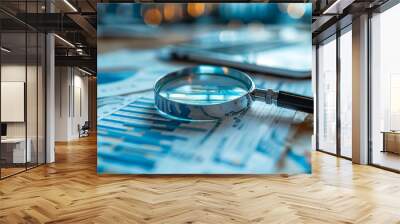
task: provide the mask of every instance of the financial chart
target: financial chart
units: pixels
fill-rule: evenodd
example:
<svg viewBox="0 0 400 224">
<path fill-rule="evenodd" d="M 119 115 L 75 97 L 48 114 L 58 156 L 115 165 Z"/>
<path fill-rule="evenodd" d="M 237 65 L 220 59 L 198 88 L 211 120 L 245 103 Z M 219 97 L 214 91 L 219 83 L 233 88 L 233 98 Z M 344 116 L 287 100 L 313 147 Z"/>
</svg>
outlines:
<svg viewBox="0 0 400 224">
<path fill-rule="evenodd" d="M 132 74 L 119 80 L 107 81 L 99 84 L 98 101 L 98 173 L 103 174 L 113 173 L 126 174 L 238 174 L 246 173 L 257 174 L 284 173 L 311 173 L 311 167 L 309 157 L 310 148 L 290 143 L 296 131 L 293 127 L 294 122 L 305 120 L 306 114 L 265 104 L 260 102 L 254 102 L 250 109 L 227 119 L 209 122 L 185 122 L 168 119 L 160 115 L 154 106 L 152 87 L 157 78 L 171 71 L 176 69 L 180 66 L 161 65 L 150 70 L 140 69 L 140 62 L 137 67 L 126 67 L 129 65 L 119 64 L 125 72 L 130 70 Z M 277 78 L 254 76 L 257 87 L 285 90 L 307 95 L 311 95 L 310 81 L 290 81 Z M 138 82 L 127 88 L 127 80 L 142 80 L 142 86 Z M 124 51 L 125 57 L 134 57 L 139 52 L 131 53 Z M 103 55 L 114 59 L 118 56 Z M 118 90 L 118 85 L 123 86 L 124 90 Z M 141 55 L 151 54 L 142 51 Z M 112 54 L 122 55 L 120 51 Z M 100 67 L 99 76 L 103 75 Z M 142 78 L 147 74 L 146 80 Z"/>
</svg>

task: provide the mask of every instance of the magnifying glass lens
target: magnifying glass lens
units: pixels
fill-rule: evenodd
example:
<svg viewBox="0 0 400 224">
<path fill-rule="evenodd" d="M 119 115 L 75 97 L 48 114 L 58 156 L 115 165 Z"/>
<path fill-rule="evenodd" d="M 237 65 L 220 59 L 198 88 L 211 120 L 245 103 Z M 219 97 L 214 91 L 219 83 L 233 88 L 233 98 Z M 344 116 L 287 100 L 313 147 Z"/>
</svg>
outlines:
<svg viewBox="0 0 400 224">
<path fill-rule="evenodd" d="M 184 104 L 197 105 L 210 105 L 219 104 L 234 100 L 247 94 L 249 90 L 248 86 L 241 81 L 232 77 L 226 75 L 204 74 L 188 74 L 188 75 L 177 77 L 176 79 L 172 79 L 159 89 L 159 95 L 169 100 Z"/>
<path fill-rule="evenodd" d="M 277 92 L 272 90 L 256 89 L 253 81 L 247 74 L 237 70 L 225 67 L 202 65 L 194 67 L 182 69 L 182 70 L 170 73 L 159 79 L 154 86 L 155 100 L 155 106 L 160 113 L 166 117 L 179 120 L 190 121 L 212 121 L 244 112 L 250 107 L 253 101 L 261 101 L 270 104 L 272 103 L 278 106 L 303 111 L 309 113 L 313 113 L 313 99 L 309 97 L 299 95 L 282 91 Z"/>
</svg>

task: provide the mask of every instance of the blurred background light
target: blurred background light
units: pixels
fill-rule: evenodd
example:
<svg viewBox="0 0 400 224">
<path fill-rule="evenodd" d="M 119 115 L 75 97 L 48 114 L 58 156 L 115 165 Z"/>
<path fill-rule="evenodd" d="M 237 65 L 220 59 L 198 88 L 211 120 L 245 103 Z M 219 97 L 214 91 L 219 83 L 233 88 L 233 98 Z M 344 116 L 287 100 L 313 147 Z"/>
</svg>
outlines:
<svg viewBox="0 0 400 224">
<path fill-rule="evenodd" d="M 290 3 L 287 7 L 287 11 L 288 15 L 294 19 L 298 19 L 304 16 L 305 12 L 305 5 L 301 4 Z"/>
<path fill-rule="evenodd" d="M 194 17 L 198 17 L 202 15 L 204 13 L 205 9 L 205 4 L 203 3 L 188 3 L 187 7 L 187 11 L 190 16 Z"/>
<path fill-rule="evenodd" d="M 164 19 L 167 21 L 173 21 L 175 18 L 177 13 L 176 8 L 177 8 L 175 4 L 165 4 L 163 9 Z"/>
<path fill-rule="evenodd" d="M 237 28 L 244 25 L 251 24 L 270 24 L 277 25 L 281 24 L 290 25 L 306 25 L 310 23 L 312 7 L 310 3 L 272 3 L 268 4 L 262 3 L 183 3 L 162 3 L 132 4 L 118 3 L 120 4 L 101 4 L 98 10 L 101 16 L 97 19 L 100 26 L 108 24 L 118 24 L 119 26 L 132 24 L 136 26 L 145 25 L 145 27 L 158 27 L 163 23 L 171 25 L 186 24 L 191 24 L 195 23 L 200 25 L 215 24 L 226 25 L 230 28 Z"/>
<path fill-rule="evenodd" d="M 147 9 L 144 14 L 144 23 L 148 25 L 158 26 L 162 21 L 162 15 L 159 9 L 157 8 L 149 8 L 151 9 Z"/>
</svg>

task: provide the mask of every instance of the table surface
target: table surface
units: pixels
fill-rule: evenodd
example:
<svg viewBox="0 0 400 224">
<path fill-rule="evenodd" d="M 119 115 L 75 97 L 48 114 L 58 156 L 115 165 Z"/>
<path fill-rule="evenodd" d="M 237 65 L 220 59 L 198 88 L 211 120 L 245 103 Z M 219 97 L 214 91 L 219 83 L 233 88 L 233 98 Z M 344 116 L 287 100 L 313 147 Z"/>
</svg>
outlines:
<svg viewBox="0 0 400 224">
<path fill-rule="evenodd" d="M 1 143 L 16 143 L 25 142 L 25 138 L 2 138 L 1 141 Z M 29 139 L 31 138 L 27 138 L 27 141 L 31 140 Z"/>
</svg>

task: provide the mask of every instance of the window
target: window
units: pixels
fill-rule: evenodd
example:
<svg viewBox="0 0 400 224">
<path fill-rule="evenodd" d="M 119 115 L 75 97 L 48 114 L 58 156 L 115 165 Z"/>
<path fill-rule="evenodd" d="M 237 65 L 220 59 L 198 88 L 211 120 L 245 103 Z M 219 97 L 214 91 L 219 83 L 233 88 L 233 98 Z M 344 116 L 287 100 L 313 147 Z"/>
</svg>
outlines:
<svg viewBox="0 0 400 224">
<path fill-rule="evenodd" d="M 324 151 L 332 153 L 336 153 L 336 135 L 336 90 L 336 78 L 337 74 L 336 67 L 336 41 L 333 36 L 331 41 L 318 46 L 318 74 L 317 72 L 318 80 L 318 97 L 317 95 L 318 103 L 318 131 L 317 135 L 318 149 Z"/>
<path fill-rule="evenodd" d="M 352 35 L 351 26 L 341 32 L 340 41 L 340 101 L 340 152 L 341 156 L 352 158 Z"/>
<path fill-rule="evenodd" d="M 372 61 L 371 82 L 370 112 L 371 128 L 371 136 L 372 146 L 370 155 L 370 159 L 373 164 L 397 170 L 400 170 L 400 105 L 399 101 L 400 91 L 400 66 L 398 54 L 400 51 L 400 46 L 398 42 L 400 38 L 400 34 L 397 29 L 400 18 L 400 5 L 397 5 L 379 14 L 375 14 L 371 19 L 371 28 L 372 52 L 371 57 Z"/>
</svg>

